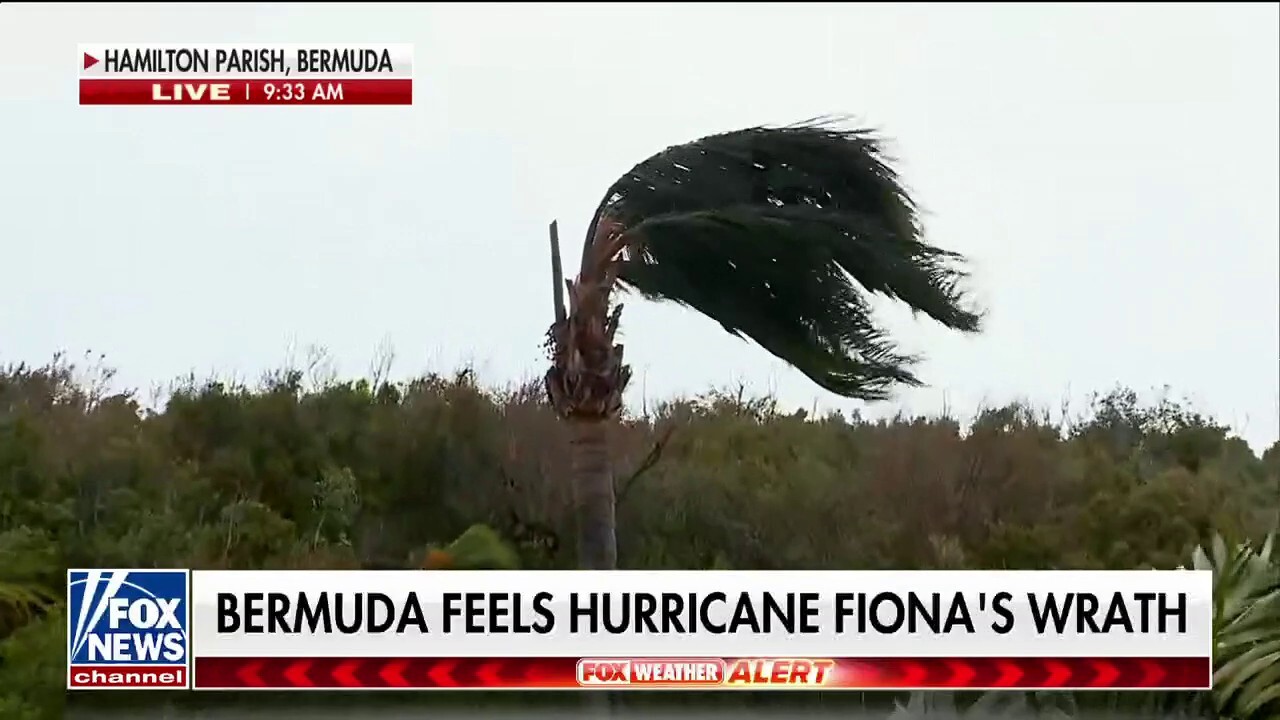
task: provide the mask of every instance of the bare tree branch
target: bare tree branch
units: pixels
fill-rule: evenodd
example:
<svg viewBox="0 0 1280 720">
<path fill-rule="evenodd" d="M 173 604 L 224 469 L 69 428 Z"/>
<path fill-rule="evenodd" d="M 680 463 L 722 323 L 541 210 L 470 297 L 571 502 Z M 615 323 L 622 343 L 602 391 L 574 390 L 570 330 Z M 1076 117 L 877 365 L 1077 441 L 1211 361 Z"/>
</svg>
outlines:
<svg viewBox="0 0 1280 720">
<path fill-rule="evenodd" d="M 641 477 L 656 465 L 661 458 L 662 453 L 674 433 L 675 425 L 669 425 L 661 434 L 655 442 L 646 456 L 628 478 L 622 482 L 615 493 L 617 505 L 621 503 L 629 491 Z"/>
</svg>

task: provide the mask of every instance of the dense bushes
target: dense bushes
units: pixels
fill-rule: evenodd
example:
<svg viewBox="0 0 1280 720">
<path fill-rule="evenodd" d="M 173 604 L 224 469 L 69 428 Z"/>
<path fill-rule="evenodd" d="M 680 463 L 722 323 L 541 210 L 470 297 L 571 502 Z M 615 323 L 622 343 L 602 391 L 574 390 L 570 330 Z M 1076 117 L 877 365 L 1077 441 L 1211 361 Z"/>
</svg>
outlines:
<svg viewBox="0 0 1280 720">
<path fill-rule="evenodd" d="M 403 383 L 311 381 L 295 369 L 276 374 L 259 387 L 189 382 L 174 391 L 162 413 L 146 411 L 130 396 L 105 392 L 106 378 L 60 360 L 44 368 L 11 367 L 0 377 L 0 597 L 47 588 L 59 598 L 67 566 L 310 567 L 424 566 L 427 550 L 482 522 L 511 539 L 526 567 L 573 567 L 572 532 L 560 428 L 533 386 L 502 391 L 479 388 L 468 371 Z M 620 565 L 650 568 L 1050 568 L 1171 567 L 1188 562 L 1193 548 L 1215 528 L 1230 545 L 1266 534 L 1280 511 L 1280 445 L 1257 457 L 1226 428 L 1170 400 L 1144 405 L 1128 390 L 1102 396 L 1083 418 L 1054 421 L 1021 405 L 987 410 L 966 429 L 950 418 L 902 418 L 885 422 L 783 412 L 769 400 L 722 392 L 671 402 L 624 423 L 617 433 Z M 42 600 L 29 597 L 0 614 L 5 662 L 0 667 L 0 717 L 40 717 L 55 696 L 32 678 L 48 664 L 61 688 L 60 625 L 56 617 L 30 623 Z"/>
</svg>

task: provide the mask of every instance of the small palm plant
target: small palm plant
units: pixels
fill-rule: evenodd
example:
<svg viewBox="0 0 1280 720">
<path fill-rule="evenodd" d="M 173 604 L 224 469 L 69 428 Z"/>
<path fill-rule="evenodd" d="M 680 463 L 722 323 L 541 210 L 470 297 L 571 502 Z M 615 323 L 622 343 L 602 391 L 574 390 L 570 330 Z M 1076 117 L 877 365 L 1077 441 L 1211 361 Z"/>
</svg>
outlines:
<svg viewBox="0 0 1280 720">
<path fill-rule="evenodd" d="M 1274 553 L 1276 535 L 1269 535 L 1259 546 L 1247 543 L 1230 548 L 1219 534 L 1192 552 L 1192 568 L 1214 572 L 1214 670 L 1212 690 L 1204 694 L 1163 692 L 1070 694 L 1066 693 L 987 693 L 967 708 L 948 693 L 912 693 L 906 704 L 900 703 L 892 720 L 921 717 L 950 718 L 1054 718 L 1097 717 L 1100 711 L 1107 717 L 1144 718 L 1215 718 L 1219 720 L 1274 720 L 1280 717 L 1280 562 Z"/>
<path fill-rule="evenodd" d="M 1221 536 L 1215 536 L 1207 549 L 1198 546 L 1193 555 L 1193 569 L 1212 570 L 1214 574 L 1214 651 L 1213 702 L 1219 717 L 1246 720 L 1280 717 L 1280 563 L 1274 553 L 1276 535 L 1272 533 L 1258 548 L 1248 543 L 1229 549 Z"/>
</svg>

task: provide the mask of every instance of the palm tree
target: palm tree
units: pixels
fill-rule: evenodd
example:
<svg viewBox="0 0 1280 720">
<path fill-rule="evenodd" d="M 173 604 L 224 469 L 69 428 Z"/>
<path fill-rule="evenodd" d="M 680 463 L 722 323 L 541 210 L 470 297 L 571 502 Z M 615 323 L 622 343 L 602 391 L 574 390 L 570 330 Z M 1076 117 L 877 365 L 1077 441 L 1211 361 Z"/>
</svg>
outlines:
<svg viewBox="0 0 1280 720">
<path fill-rule="evenodd" d="M 1214 574 L 1214 649 L 1213 702 L 1217 717 L 1234 719 L 1271 718 L 1280 717 L 1280 561 L 1275 552 L 1277 535 L 1272 532 L 1257 548 L 1249 542 L 1230 548 L 1220 535 L 1214 535 L 1208 549 L 1198 545 L 1193 554 L 1193 569 L 1212 570 Z"/>
<path fill-rule="evenodd" d="M 588 570 L 616 567 L 614 493 L 606 431 L 619 414 L 630 373 L 616 338 L 622 306 L 612 301 L 615 288 L 631 289 L 647 299 L 680 303 L 713 319 L 735 336 L 749 338 L 838 396 L 868 400 L 884 399 L 893 385 L 920 385 L 911 368 L 918 358 L 900 353 L 871 316 L 866 294 L 879 293 L 905 303 L 950 328 L 975 333 L 981 321 L 959 290 L 961 256 L 924 243 L 916 208 L 884 156 L 880 142 L 870 131 L 841 129 L 834 122 L 818 120 L 780 128 L 752 128 L 715 135 L 664 150 L 634 167 L 608 189 L 589 226 L 576 279 L 563 281 L 555 222 L 551 227 L 555 320 L 547 334 L 552 364 L 544 379 L 549 402 L 570 427 L 573 482 L 578 514 L 580 564 Z"/>
</svg>

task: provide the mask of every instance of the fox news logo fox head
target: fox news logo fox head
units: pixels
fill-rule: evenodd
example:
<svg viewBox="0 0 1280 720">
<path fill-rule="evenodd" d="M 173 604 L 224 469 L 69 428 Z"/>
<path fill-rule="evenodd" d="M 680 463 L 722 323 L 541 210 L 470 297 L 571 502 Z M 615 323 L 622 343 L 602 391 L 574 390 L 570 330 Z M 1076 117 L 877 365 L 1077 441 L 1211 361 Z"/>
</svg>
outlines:
<svg viewBox="0 0 1280 720">
<path fill-rule="evenodd" d="M 68 574 L 68 659 L 71 666 L 98 665 L 186 665 L 188 660 L 188 579 L 186 570 L 71 570 Z"/>
</svg>

